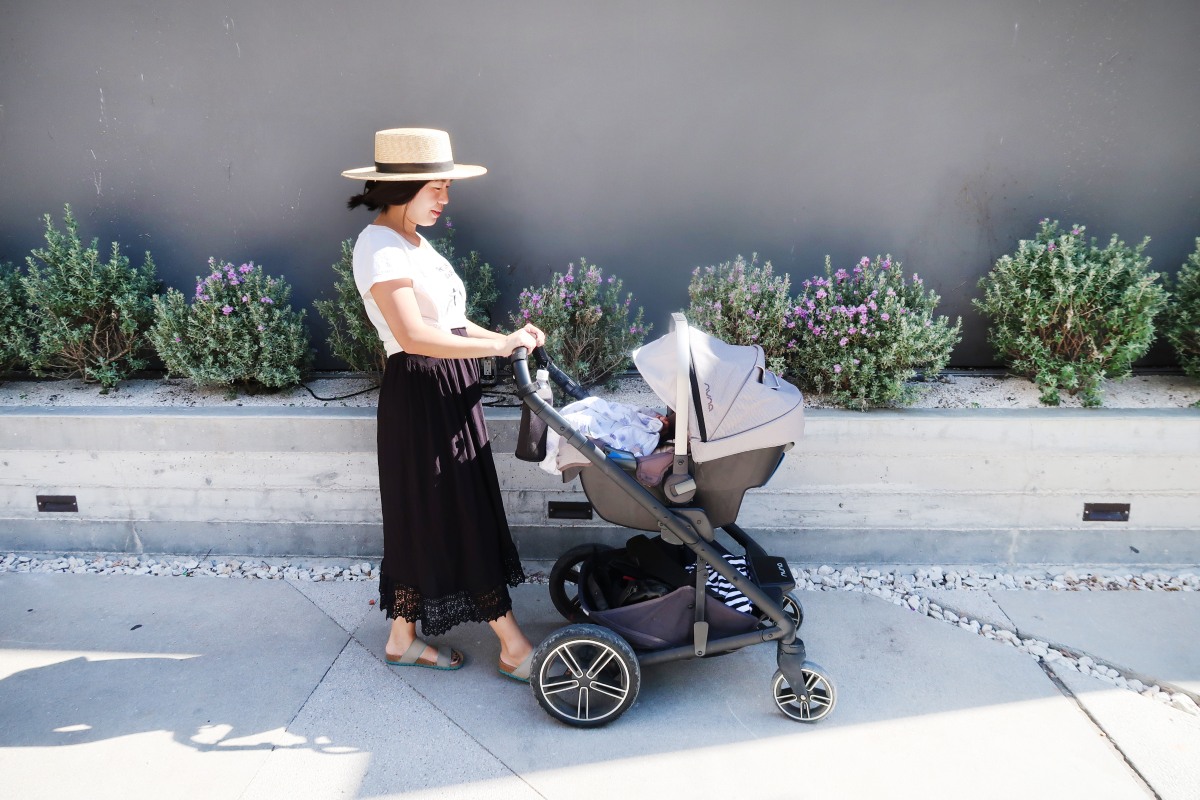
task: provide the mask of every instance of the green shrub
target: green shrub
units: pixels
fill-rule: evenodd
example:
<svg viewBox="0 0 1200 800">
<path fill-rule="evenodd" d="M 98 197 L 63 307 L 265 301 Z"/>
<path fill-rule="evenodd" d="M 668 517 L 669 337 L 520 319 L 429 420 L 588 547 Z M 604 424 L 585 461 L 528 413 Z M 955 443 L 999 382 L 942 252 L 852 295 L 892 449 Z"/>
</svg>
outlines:
<svg viewBox="0 0 1200 800">
<path fill-rule="evenodd" d="M 622 282 L 612 276 L 605 279 L 600 268 L 581 259 L 578 274 L 570 264 L 565 274 L 554 273 L 548 284 L 523 290 L 519 296 L 519 311 L 511 320 L 516 327 L 531 322 L 546 332 L 546 352 L 566 373 L 585 386 L 601 383 L 612 385 L 615 374 L 628 366 L 630 350 L 640 346 L 652 326 L 643 324 L 643 310 L 638 306 L 632 323 L 629 318 L 633 294 L 621 297 Z"/>
<path fill-rule="evenodd" d="M 455 271 L 464 283 L 467 295 L 466 304 L 466 316 L 472 321 L 484 327 L 490 327 L 493 321 L 492 310 L 499 296 L 490 264 L 482 260 L 478 252 L 472 250 L 468 255 L 459 257 L 453 244 L 456 229 L 452 225 L 450 216 L 444 217 L 445 231 L 440 238 L 431 240 L 431 245 L 449 261 Z"/>
<path fill-rule="evenodd" d="M 16 268 L 10 263 L 0 262 L 0 375 L 19 367 L 23 364 L 22 353 L 28 351 L 28 337 L 29 309 L 25 291 Z"/>
<path fill-rule="evenodd" d="M 262 268 L 251 263 L 239 266 L 210 259 L 211 274 L 198 281 L 190 306 L 182 293 L 172 288 L 164 295 L 154 298 L 155 320 L 150 336 L 159 355 L 170 374 L 185 377 L 202 386 L 227 388 L 231 397 L 236 395 L 236 387 L 277 389 L 298 384 L 310 358 L 309 338 L 303 322 L 305 311 L 296 312 L 287 304 L 292 290 L 283 279 L 264 275 Z"/>
<path fill-rule="evenodd" d="M 1185 262 L 1172 285 L 1173 290 L 1166 317 L 1166 337 L 1171 344 L 1185 373 L 1193 379 L 1200 380 L 1200 237 L 1196 241 L 1196 249 Z"/>
<path fill-rule="evenodd" d="M 153 319 L 152 297 L 158 288 L 153 260 L 147 251 L 142 267 L 133 269 L 115 241 L 106 264 L 101 262 L 96 239 L 86 249 L 80 242 L 76 222 L 68 205 L 64 212 L 65 234 L 56 230 L 49 215 L 45 215 L 47 248 L 33 250 L 27 261 L 29 274 L 22 279 L 31 312 L 31 335 L 22 357 L 36 374 L 60 377 L 81 377 L 101 384 L 105 392 L 133 372 L 146 366 L 142 356 L 148 345 L 146 332 Z"/>
<path fill-rule="evenodd" d="M 769 261 L 760 267 L 755 253 L 748 264 L 740 254 L 731 262 L 694 269 L 688 288 L 690 303 L 688 319 L 691 324 L 730 344 L 745 345 L 757 344 L 763 348 L 769 369 L 780 374 L 785 371 L 788 343 L 793 337 L 786 327 L 791 300 L 789 276 L 775 277 Z"/>
<path fill-rule="evenodd" d="M 1084 406 L 1100 406 L 1102 379 L 1127 377 L 1133 362 L 1146 353 L 1154 338 L 1154 319 L 1166 302 L 1166 291 L 1156 283 L 1159 274 L 1147 271 L 1150 259 L 1143 254 L 1148 238 L 1132 249 L 1114 235 L 1103 249 L 1083 236 L 1085 228 L 1076 225 L 1068 232 L 1060 232 L 1057 222 L 1046 219 L 1034 239 L 1020 241 L 1016 254 L 1003 256 L 979 284 L 985 295 L 973 304 L 992 320 L 988 339 L 1012 372 L 1031 378 L 1039 388 L 1043 404 L 1058 405 L 1061 390 L 1080 395 Z"/>
<path fill-rule="evenodd" d="M 378 383 L 386 366 L 387 353 L 376 329 L 367 314 L 353 277 L 353 242 L 345 239 L 341 246 L 341 258 L 331 266 L 338 277 L 333 286 L 337 297 L 330 299 L 317 300 L 313 303 L 319 314 L 331 328 L 327 341 L 334 355 L 346 363 L 352 370 L 370 375 Z"/>
<path fill-rule="evenodd" d="M 945 316 L 933 316 L 940 297 L 926 289 L 916 273 L 907 281 L 900 263 L 888 257 L 864 258 L 851 270 L 834 270 L 827 256 L 824 276 L 806 280 L 783 328 L 792 336 L 788 343 L 788 364 L 799 385 L 808 390 L 826 395 L 835 403 L 853 409 L 910 404 L 918 393 L 909 381 L 919 369 L 929 375 L 943 369 L 960 337 L 961 318 L 952 325 Z"/>
</svg>

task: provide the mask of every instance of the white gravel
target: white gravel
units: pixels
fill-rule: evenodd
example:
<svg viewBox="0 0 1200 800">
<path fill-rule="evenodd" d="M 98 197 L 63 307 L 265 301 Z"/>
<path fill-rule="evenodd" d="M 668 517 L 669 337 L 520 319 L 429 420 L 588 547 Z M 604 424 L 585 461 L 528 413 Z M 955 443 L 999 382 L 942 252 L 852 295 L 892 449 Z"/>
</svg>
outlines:
<svg viewBox="0 0 1200 800">
<path fill-rule="evenodd" d="M 370 380 L 352 373 L 325 373 L 306 380 L 306 385 L 277 392 L 245 394 L 230 399 L 223 390 L 201 389 L 183 379 L 157 380 L 140 379 L 123 382 L 114 390 L 102 395 L 98 386 L 78 380 L 44 380 L 0 382 L 0 406 L 88 407 L 225 407 L 248 406 L 305 407 L 375 407 L 377 395 Z M 1027 379 L 1005 376 L 946 374 L 933 381 L 917 384 L 921 394 L 912 408 L 1041 408 L 1036 387 Z M 1103 392 L 1104 408 L 1185 408 L 1200 403 L 1200 383 L 1179 375 L 1138 375 L 1122 381 L 1105 381 Z M 664 402 L 653 393 L 636 373 L 619 377 L 615 389 L 594 388 L 593 393 L 634 406 L 664 407 Z M 484 396 L 486 404 L 517 405 L 509 384 L 499 384 Z M 806 394 L 807 408 L 833 408 L 823 396 Z M 1079 407 L 1079 399 L 1064 395 L 1062 407 Z"/>
<path fill-rule="evenodd" d="M 1191 696 L 1155 685 L 1147 685 L 1110 665 L 1033 638 L 1022 638 L 1016 631 L 965 616 L 930 600 L 922 593 L 935 590 L 988 591 L 1200 591 L 1200 576 L 1190 572 L 1163 571 L 1123 572 L 1095 572 L 1078 568 L 1006 572 L 970 567 L 891 567 L 869 568 L 820 566 L 816 567 L 793 567 L 798 591 L 850 591 L 864 593 L 1024 652 L 1045 664 L 1075 671 L 1200 717 L 1200 709 Z M 369 561 L 340 559 L 232 558 L 196 558 L 191 556 L 107 554 L 66 555 L 9 553 L 0 560 L 0 573 L 59 573 L 288 580 L 301 582 L 378 580 L 379 564 Z M 546 583 L 546 569 L 531 569 L 530 583 Z"/>
</svg>

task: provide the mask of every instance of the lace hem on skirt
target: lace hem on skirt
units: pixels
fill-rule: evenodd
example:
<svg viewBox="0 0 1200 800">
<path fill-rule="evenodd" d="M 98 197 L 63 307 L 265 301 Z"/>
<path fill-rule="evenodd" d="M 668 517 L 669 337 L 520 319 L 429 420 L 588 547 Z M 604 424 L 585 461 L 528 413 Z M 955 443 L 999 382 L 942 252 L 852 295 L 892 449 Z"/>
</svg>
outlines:
<svg viewBox="0 0 1200 800">
<path fill-rule="evenodd" d="M 523 570 L 518 562 L 506 564 L 506 582 L 481 593 L 474 593 L 464 590 L 439 598 L 425 598 L 418 589 L 394 582 L 382 574 L 379 583 L 380 605 L 389 619 L 400 617 L 411 622 L 420 621 L 422 634 L 428 636 L 440 636 L 459 624 L 470 622 L 489 622 L 502 617 L 512 609 L 512 601 L 507 588 L 519 586 L 526 579 Z"/>
</svg>

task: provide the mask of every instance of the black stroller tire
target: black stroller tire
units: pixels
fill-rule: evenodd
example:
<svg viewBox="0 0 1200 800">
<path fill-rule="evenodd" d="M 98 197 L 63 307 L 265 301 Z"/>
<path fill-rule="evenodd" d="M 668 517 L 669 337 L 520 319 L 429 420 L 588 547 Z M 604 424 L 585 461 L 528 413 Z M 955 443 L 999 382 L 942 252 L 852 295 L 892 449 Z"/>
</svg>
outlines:
<svg viewBox="0 0 1200 800">
<path fill-rule="evenodd" d="M 805 660 L 802 669 L 802 675 L 805 683 L 805 687 L 793 688 L 781 671 L 776 671 L 772 680 L 772 694 L 777 707 L 788 717 L 798 722 L 815 723 L 827 716 L 836 706 L 836 690 L 825 669 L 819 665 Z"/>
<path fill-rule="evenodd" d="M 797 633 L 802 626 L 804 621 L 804 609 L 798 598 L 794 592 L 788 592 L 782 596 L 779 602 L 780 607 L 785 614 L 790 618 L 795 625 Z M 760 612 L 760 616 L 763 627 L 769 627 L 775 624 L 773 620 L 764 612 Z"/>
<path fill-rule="evenodd" d="M 546 712 L 559 721 L 575 727 L 592 728 L 608 724 L 616 719 L 634 704 L 640 687 L 640 665 L 630 645 L 618 634 L 598 625 L 580 624 L 560 629 L 543 641 L 535 650 L 531 667 L 530 684 L 536 699 Z"/>
<path fill-rule="evenodd" d="M 781 606 L 783 610 L 792 620 L 795 623 L 797 631 L 802 627 L 804 619 L 804 612 L 803 607 L 799 600 L 793 592 L 789 592 L 784 595 L 781 602 Z"/>
<path fill-rule="evenodd" d="M 580 605 L 579 594 L 580 564 L 597 553 L 612 550 L 611 546 L 595 543 L 588 543 L 571 548 L 556 561 L 549 575 L 549 595 L 556 609 L 568 622 L 580 622 L 585 616 Z"/>
</svg>

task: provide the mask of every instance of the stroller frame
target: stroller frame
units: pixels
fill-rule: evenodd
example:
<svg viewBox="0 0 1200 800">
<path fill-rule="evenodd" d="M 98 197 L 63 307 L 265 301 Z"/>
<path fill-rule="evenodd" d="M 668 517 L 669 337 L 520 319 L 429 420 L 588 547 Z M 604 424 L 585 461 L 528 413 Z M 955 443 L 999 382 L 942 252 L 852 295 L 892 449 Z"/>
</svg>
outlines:
<svg viewBox="0 0 1200 800">
<path fill-rule="evenodd" d="M 538 396 L 530 373 L 526 348 L 518 348 L 510 357 L 517 396 L 528 409 L 586 458 L 594 469 L 652 516 L 664 541 L 685 546 L 696 556 L 694 617 L 692 643 L 635 653 L 638 664 L 645 666 L 679 660 L 712 656 L 771 641 L 777 642 L 777 671 L 774 686 L 776 703 L 785 714 L 798 721 L 813 722 L 824 717 L 834 704 L 834 687 L 819 666 L 806 661 L 806 648 L 798 633 L 802 612 L 794 618 L 780 601 L 795 586 L 794 580 L 782 559 L 776 559 L 781 574 L 772 583 L 770 592 L 725 561 L 726 549 L 718 543 L 705 509 L 686 505 L 696 487 L 687 474 L 687 400 L 676 408 L 676 454 L 673 474 L 666 476 L 666 496 L 679 505 L 668 507 L 595 444 L 583 436 L 554 407 Z M 710 638 L 704 599 L 709 567 L 739 590 L 770 620 L 771 625 L 740 634 Z M 577 400 L 590 395 L 538 350 L 537 359 L 564 392 Z M 734 522 L 720 528 L 744 549 L 748 560 L 771 560 L 764 549 Z M 591 727 L 614 720 L 625 708 L 608 718 L 595 721 L 561 716 L 542 701 L 546 710 L 566 723 L 581 727 Z M 682 314 L 672 314 L 672 327 L 686 334 L 687 324 Z M 823 704 L 815 714 L 808 705 L 814 689 L 828 693 L 812 700 Z M 697 380 L 689 365 L 690 384 Z M 687 382 L 679 380 L 681 396 Z M 689 358 L 683 347 L 680 358 Z M 786 448 L 780 448 L 779 461 Z"/>
</svg>

